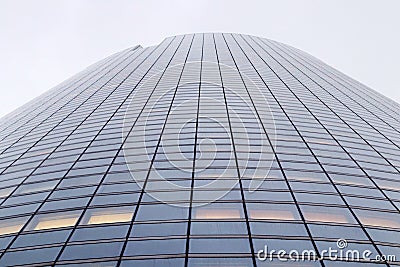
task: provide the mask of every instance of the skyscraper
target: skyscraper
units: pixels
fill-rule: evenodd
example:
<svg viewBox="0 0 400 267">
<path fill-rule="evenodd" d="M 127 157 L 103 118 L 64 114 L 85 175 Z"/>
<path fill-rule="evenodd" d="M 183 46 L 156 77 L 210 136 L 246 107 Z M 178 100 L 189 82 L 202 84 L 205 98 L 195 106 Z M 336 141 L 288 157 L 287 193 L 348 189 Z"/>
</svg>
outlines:
<svg viewBox="0 0 400 267">
<path fill-rule="evenodd" d="M 137 46 L 115 54 L 91 66 L 3 118 L 0 122 L 0 266 L 174 266 L 379 266 L 400 265 L 400 105 L 361 84 L 306 53 L 282 43 L 248 35 L 207 33 L 169 37 L 158 45 L 145 48 Z M 303 251 L 314 252 L 312 259 L 300 260 Z M 325 252 L 329 247 L 337 251 L 332 257 Z"/>
</svg>

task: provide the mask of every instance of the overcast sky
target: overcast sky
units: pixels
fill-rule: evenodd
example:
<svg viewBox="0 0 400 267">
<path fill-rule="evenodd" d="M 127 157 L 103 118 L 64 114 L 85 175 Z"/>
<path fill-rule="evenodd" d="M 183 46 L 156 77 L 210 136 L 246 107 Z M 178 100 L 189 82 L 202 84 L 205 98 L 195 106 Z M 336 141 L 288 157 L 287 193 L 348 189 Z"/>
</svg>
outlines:
<svg viewBox="0 0 400 267">
<path fill-rule="evenodd" d="M 120 0 L 0 0 L 0 117 L 8 113 L 93 63 L 113 53 L 138 44 L 145 46 L 157 44 L 168 36 L 179 34 L 197 32 L 235 32 L 255 35 L 283 42 L 303 50 L 400 103 L 400 0 L 255 0 L 132 0 L 128 1 Z"/>
</svg>

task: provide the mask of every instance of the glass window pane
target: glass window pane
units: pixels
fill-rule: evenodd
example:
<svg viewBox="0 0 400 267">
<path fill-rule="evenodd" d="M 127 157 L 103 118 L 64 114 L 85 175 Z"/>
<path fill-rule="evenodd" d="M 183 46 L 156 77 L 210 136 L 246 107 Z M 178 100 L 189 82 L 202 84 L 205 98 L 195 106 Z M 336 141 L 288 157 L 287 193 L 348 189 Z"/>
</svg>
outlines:
<svg viewBox="0 0 400 267">
<path fill-rule="evenodd" d="M 356 223 L 355 219 L 347 208 L 332 207 L 318 206 L 307 206 L 303 205 L 301 208 L 303 212 L 305 219 L 308 221 L 326 222 L 331 223 Z"/>
<path fill-rule="evenodd" d="M 249 203 L 248 206 L 249 215 L 249 219 L 260 220 L 299 220 L 300 218 L 297 210 L 295 205 L 283 204 L 278 204 L 256 203 Z"/>
<path fill-rule="evenodd" d="M 249 239 L 229 238 L 218 238 L 220 239 L 214 238 L 192 238 L 190 241 L 190 245 L 189 247 L 190 253 L 210 253 L 214 254 L 229 253 L 250 253 L 250 246 Z"/>
<path fill-rule="evenodd" d="M 308 234 L 304 225 L 303 224 L 284 222 L 252 222 L 250 223 L 252 235 L 257 235 L 280 236 L 290 236 L 299 237 L 301 236 L 308 237 Z"/>
<path fill-rule="evenodd" d="M 131 233 L 131 237 L 140 237 L 163 236 L 186 235 L 187 229 L 187 223 L 168 223 L 166 222 L 161 224 L 155 223 L 135 223 L 133 226 L 132 232 Z"/>
<path fill-rule="evenodd" d="M 61 247 L 55 247 L 53 248 L 36 249 L 30 250 L 25 250 L 13 252 L 8 252 L 1 258 L 0 262 L 0 266 L 11 266 L 36 263 L 52 261 L 54 260 L 61 249 Z"/>
<path fill-rule="evenodd" d="M 124 255 L 127 256 L 138 256 L 150 255 L 173 254 L 178 254 L 185 253 L 186 243 L 186 239 L 167 239 L 165 240 L 147 240 L 129 241 L 126 248 Z"/>
<path fill-rule="evenodd" d="M 26 230 L 40 230 L 56 228 L 66 227 L 75 225 L 78 220 L 81 213 L 81 211 L 73 211 L 71 212 L 63 212 L 44 214 L 36 215 L 29 224 Z"/>
<path fill-rule="evenodd" d="M 253 267 L 253 263 L 251 258 L 189 258 L 188 265 L 188 267 L 206 267 L 210 266 L 217 267 L 223 267 L 227 266 L 232 267 Z"/>
<path fill-rule="evenodd" d="M 206 220 L 215 219 L 239 219 L 244 217 L 243 212 L 243 207 L 241 203 L 213 203 L 200 207 L 194 208 L 193 211 L 193 218 L 196 219 L 208 219 Z"/>
<path fill-rule="evenodd" d="M 384 212 L 369 211 L 363 210 L 355 210 L 356 214 L 359 218 L 362 224 L 367 225 L 382 227 L 399 228 L 400 228 L 400 214 L 396 213 Z"/>
<path fill-rule="evenodd" d="M 39 245 L 52 244 L 62 242 L 64 242 L 67 238 L 71 230 L 66 230 L 62 231 L 55 231 L 40 233 L 29 234 L 19 235 L 15 241 L 12 246 L 14 248 L 18 247 L 35 246 Z"/>
<path fill-rule="evenodd" d="M 95 244 L 73 245 L 67 246 L 61 255 L 60 260 L 86 259 L 91 258 L 95 258 L 112 257 L 119 256 L 122 246 L 122 242 L 116 242 L 112 243 L 103 243 Z"/>
<path fill-rule="evenodd" d="M 137 217 L 135 221 L 141 221 L 160 220 L 183 219 L 187 219 L 188 217 L 188 209 L 180 207 L 175 207 L 170 205 L 162 204 L 155 204 L 153 205 L 140 205 L 138 212 Z"/>
<path fill-rule="evenodd" d="M 191 225 L 191 234 L 194 235 L 229 235 L 248 234 L 246 224 L 245 222 L 219 222 L 213 221 L 215 222 L 192 222 Z"/>
<path fill-rule="evenodd" d="M 4 219 L 0 220 L 0 235 L 2 235 L 14 233 L 19 232 L 24 225 L 28 220 L 30 218 L 26 217 L 22 217 L 20 218 L 8 219 Z"/>
<path fill-rule="evenodd" d="M 117 207 L 107 208 L 91 209 L 86 212 L 81 223 L 82 224 L 89 224 L 87 225 L 96 224 L 112 223 L 121 222 L 130 222 L 133 214 L 134 208 L 133 206 L 128 206 L 126 207 Z"/>
<path fill-rule="evenodd" d="M 101 226 L 91 227 L 79 228 L 75 230 L 71 238 L 72 241 L 80 241 L 93 240 L 108 239 L 121 238 L 125 238 L 128 231 L 129 225 L 124 225 L 118 226 L 109 225 L 105 226 Z"/>
<path fill-rule="evenodd" d="M 135 260 L 126 260 L 122 261 L 120 266 L 123 267 L 130 267 L 134 266 L 143 267 L 183 267 L 184 265 L 184 259 L 174 258 L 170 258 L 172 259 L 155 259 Z"/>
</svg>

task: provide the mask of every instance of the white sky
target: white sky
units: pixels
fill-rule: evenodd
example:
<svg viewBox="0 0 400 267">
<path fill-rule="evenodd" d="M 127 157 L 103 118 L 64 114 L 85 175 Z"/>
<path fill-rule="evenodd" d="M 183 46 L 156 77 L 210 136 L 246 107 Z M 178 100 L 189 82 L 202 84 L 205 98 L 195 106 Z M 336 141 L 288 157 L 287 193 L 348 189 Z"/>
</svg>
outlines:
<svg viewBox="0 0 400 267">
<path fill-rule="evenodd" d="M 177 34 L 197 32 L 233 32 L 250 34 L 280 41 L 306 51 L 345 73 L 400 103 L 400 0 L 258 0 L 129 0 L 1 0 L 0 5 L 0 117 L 8 113 L 93 63 L 113 53 L 138 44 L 145 46 L 159 43 L 166 37 Z"/>
</svg>

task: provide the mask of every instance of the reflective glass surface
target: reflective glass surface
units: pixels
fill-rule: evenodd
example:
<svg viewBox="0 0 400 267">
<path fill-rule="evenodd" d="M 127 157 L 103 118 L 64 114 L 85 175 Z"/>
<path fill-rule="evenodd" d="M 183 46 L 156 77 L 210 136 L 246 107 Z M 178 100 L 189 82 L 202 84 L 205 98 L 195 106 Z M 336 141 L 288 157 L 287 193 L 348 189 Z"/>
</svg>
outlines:
<svg viewBox="0 0 400 267">
<path fill-rule="evenodd" d="M 256 266 L 379 266 L 400 265 L 400 105 L 345 75 L 306 53 L 282 43 L 248 35 L 209 33 L 169 37 L 157 45 L 145 48 L 137 46 L 112 55 L 94 64 L 0 120 L 0 266 L 141 266 L 145 267 Z M 274 250 L 285 249 L 287 258 L 289 250 L 314 250 L 318 256 L 329 246 L 336 248 L 336 240 L 345 238 L 351 248 L 370 250 L 373 255 L 397 255 L 386 262 L 364 263 L 345 262 L 342 257 L 334 261 L 325 257 L 313 262 L 264 262 L 257 259 L 257 252 L 266 246 Z"/>
</svg>

